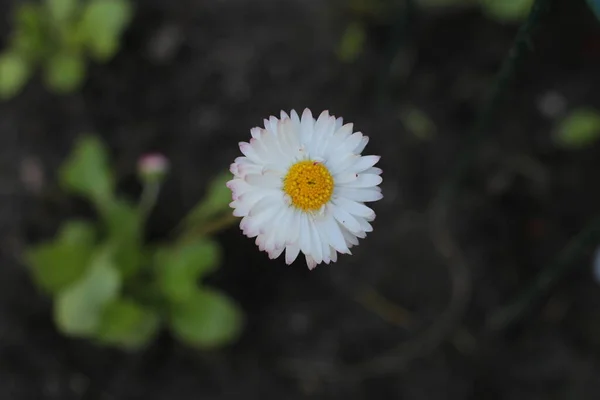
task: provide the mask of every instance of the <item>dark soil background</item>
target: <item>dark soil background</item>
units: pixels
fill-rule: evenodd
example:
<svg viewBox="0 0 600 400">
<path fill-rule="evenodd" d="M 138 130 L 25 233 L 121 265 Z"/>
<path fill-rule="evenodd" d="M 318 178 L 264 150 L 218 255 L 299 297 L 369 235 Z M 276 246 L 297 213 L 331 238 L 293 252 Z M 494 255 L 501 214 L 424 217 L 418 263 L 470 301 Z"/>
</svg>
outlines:
<svg viewBox="0 0 600 400">
<path fill-rule="evenodd" d="M 0 399 L 139 399 L 150 400 L 221 399 L 493 399 L 600 399 L 600 288 L 590 274 L 591 252 L 585 253 L 532 311 L 490 336 L 484 321 L 499 307 L 510 302 L 580 229 L 598 212 L 600 145 L 572 153 L 555 148 L 551 135 L 555 120 L 540 106 L 550 93 L 560 94 L 567 110 L 580 106 L 600 106 L 600 26 L 582 0 L 555 0 L 530 38 L 530 47 L 500 105 L 452 206 L 449 229 L 465 258 L 473 288 L 465 307 L 436 338 L 435 330 L 451 300 L 453 267 L 438 252 L 427 225 L 429 204 L 459 156 L 459 150 L 518 28 L 496 23 L 473 9 L 437 11 L 417 9 L 409 25 L 396 29 L 405 16 L 370 21 L 369 41 L 361 58 L 353 64 L 341 63 L 334 52 L 350 16 L 343 1 L 303 0 L 140 0 L 121 52 L 109 64 L 93 66 L 81 93 L 61 97 L 47 92 L 36 80 L 16 99 L 0 105 L 0 245 Z M 342 116 L 371 138 L 367 153 L 382 155 L 384 199 L 373 206 L 378 214 L 374 232 L 349 256 L 310 272 L 300 261 L 288 268 L 282 260 L 272 261 L 234 226 L 218 236 L 226 251 L 225 264 L 209 281 L 239 301 L 247 316 L 247 328 L 238 343 L 219 352 L 195 353 L 165 335 L 142 354 L 128 354 L 60 336 L 52 324 L 50 302 L 34 288 L 18 256 L 27 243 L 51 236 L 63 218 L 82 211 L 82 205 L 56 192 L 53 175 L 80 133 L 100 133 L 111 147 L 124 190 L 137 195 L 133 170 L 139 154 L 158 149 L 172 159 L 172 172 L 150 225 L 150 235 L 158 237 L 171 229 L 202 195 L 206 181 L 229 165 L 238 152 L 237 143 L 249 137 L 249 129 L 280 110 L 306 108 Z M 421 141 L 407 130 L 399 115 L 409 105 L 427 112 L 437 128 L 434 138 Z M 382 318 L 362 290 L 371 287 L 410 313 L 395 324 Z M 9 37 L 13 0 L 0 0 L 0 39 Z M 367 368 L 364 363 L 381 354 L 389 357 Z"/>
</svg>

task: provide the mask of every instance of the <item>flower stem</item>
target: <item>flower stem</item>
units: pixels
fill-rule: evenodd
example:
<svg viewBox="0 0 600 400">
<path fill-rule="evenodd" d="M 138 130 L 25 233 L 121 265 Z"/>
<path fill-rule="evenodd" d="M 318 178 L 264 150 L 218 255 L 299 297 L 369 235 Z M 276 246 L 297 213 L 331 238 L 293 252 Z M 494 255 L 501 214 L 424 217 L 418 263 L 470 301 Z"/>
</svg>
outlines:
<svg viewBox="0 0 600 400">
<path fill-rule="evenodd" d="M 186 241 L 196 237 L 208 236 L 213 235 L 224 230 L 228 228 L 240 219 L 230 214 L 226 214 L 197 228 L 192 228 L 187 230 L 186 232 L 182 233 L 182 240 Z"/>
<path fill-rule="evenodd" d="M 157 199 L 160 192 L 161 184 L 155 180 L 150 182 L 145 182 L 140 199 L 139 204 L 139 209 L 141 213 L 143 219 L 146 219 L 156 204 Z"/>
<path fill-rule="evenodd" d="M 487 329 L 492 332 L 498 331 L 507 328 L 538 304 L 541 297 L 548 292 L 559 279 L 568 271 L 572 268 L 578 265 L 576 261 L 586 249 L 595 244 L 600 240 L 600 215 L 594 219 L 581 231 L 571 239 L 555 259 L 555 261 L 542 270 L 534 279 L 532 283 L 521 292 L 514 301 L 494 312 L 487 321 Z"/>
</svg>

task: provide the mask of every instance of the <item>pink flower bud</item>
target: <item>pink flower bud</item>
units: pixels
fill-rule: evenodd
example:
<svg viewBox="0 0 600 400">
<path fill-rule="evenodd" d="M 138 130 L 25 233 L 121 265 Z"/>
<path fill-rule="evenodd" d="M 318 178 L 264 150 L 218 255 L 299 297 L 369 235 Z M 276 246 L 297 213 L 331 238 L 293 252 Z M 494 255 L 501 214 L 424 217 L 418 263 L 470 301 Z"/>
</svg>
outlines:
<svg viewBox="0 0 600 400">
<path fill-rule="evenodd" d="M 159 153 L 150 153 L 143 156 L 139 158 L 138 163 L 138 173 L 143 181 L 159 181 L 163 179 L 169 169 L 169 160 L 163 155 Z"/>
</svg>

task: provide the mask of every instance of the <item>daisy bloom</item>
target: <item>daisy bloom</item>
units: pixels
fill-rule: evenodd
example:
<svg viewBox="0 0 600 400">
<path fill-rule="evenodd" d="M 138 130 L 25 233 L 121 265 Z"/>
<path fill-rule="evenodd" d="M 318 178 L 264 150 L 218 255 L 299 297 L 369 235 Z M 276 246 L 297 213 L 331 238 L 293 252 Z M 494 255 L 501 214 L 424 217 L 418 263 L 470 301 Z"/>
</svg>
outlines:
<svg viewBox="0 0 600 400">
<path fill-rule="evenodd" d="M 307 108 L 300 117 L 293 109 L 289 115 L 282 111 L 279 119 L 273 116 L 264 121 L 264 128 L 252 128 L 250 142 L 240 142 L 239 147 L 244 156 L 236 158 L 230 169 L 235 177 L 226 184 L 231 191 L 233 200 L 230 204 L 234 215 L 242 218 L 240 226 L 244 234 L 251 238 L 256 236 L 256 243 L 261 251 L 266 251 L 271 259 L 277 258 L 285 251 L 286 264 L 291 264 L 302 251 L 310 270 L 323 262 L 328 263 L 337 261 L 337 253 L 351 254 L 350 248 L 372 231 L 371 221 L 375 219 L 375 212 L 363 203 L 380 200 L 382 196 L 380 187 L 382 170 L 373 166 L 380 160 L 379 156 L 361 156 L 369 138 L 359 132 L 353 132 L 353 124 L 343 124 L 343 119 L 330 116 L 328 111 L 323 111 L 316 120 Z"/>
</svg>

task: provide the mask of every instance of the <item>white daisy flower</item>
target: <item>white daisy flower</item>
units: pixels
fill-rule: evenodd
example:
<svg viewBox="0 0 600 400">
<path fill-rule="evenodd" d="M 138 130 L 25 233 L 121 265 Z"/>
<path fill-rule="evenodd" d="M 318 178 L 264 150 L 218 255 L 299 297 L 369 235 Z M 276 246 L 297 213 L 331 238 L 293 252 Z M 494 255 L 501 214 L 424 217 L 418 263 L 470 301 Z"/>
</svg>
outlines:
<svg viewBox="0 0 600 400">
<path fill-rule="evenodd" d="M 310 110 L 306 109 L 300 118 L 294 110 L 289 115 L 282 110 L 280 120 L 273 116 L 264 121 L 264 128 L 252 128 L 250 143 L 242 142 L 238 145 L 244 156 L 236 158 L 230 169 L 235 178 L 226 184 L 231 189 L 233 200 L 230 204 L 235 216 L 242 217 L 240 227 L 245 235 L 256 238 L 256 243 L 261 251 L 266 251 L 271 259 L 278 258 L 285 251 L 286 264 L 291 264 L 301 251 L 305 256 L 309 269 L 315 268 L 317 264 L 335 262 L 339 253 L 351 254 L 350 248 L 372 231 L 371 221 L 375 219 L 375 212 L 363 203 L 380 200 L 382 196 L 380 187 L 382 170 L 373 166 L 380 160 L 379 156 L 360 156 L 368 141 L 368 137 L 359 132 L 353 132 L 353 123 L 343 125 L 343 119 L 332 116 L 325 110 L 315 121 Z"/>
</svg>

